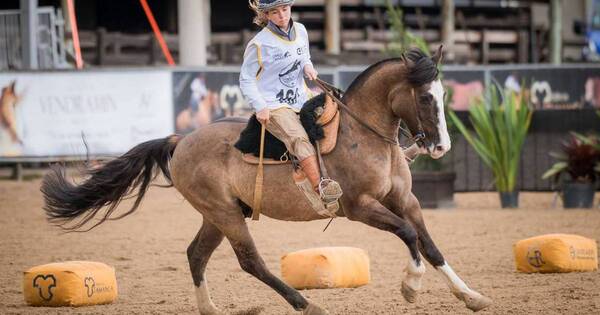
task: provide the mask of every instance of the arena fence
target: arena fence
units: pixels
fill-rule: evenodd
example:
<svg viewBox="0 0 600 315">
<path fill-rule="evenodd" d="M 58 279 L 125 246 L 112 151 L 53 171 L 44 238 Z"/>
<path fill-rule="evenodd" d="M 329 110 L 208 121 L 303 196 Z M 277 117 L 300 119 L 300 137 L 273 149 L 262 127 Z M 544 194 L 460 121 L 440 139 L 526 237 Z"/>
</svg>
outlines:
<svg viewBox="0 0 600 315">
<path fill-rule="evenodd" d="M 38 30 L 37 34 L 38 50 L 38 65 L 40 69 L 58 69 L 71 68 L 67 60 L 67 50 L 65 44 L 64 36 L 65 22 L 62 16 L 62 10 L 51 7 L 40 7 L 37 9 L 38 15 Z M 0 70 L 21 69 L 22 65 L 21 27 L 20 23 L 21 19 L 21 10 L 2 10 L 0 13 Z"/>
<path fill-rule="evenodd" d="M 88 155 L 93 158 L 119 155 L 140 142 L 174 133 L 187 133 L 218 118 L 234 115 L 247 116 L 252 112 L 244 100 L 238 85 L 239 67 L 204 67 L 200 68 L 130 68 L 72 71 L 11 72 L 0 73 L 0 87 L 7 87 L 14 81 L 18 101 L 11 105 L 14 110 L 12 127 L 0 123 L 0 164 L 81 160 Z M 443 81 L 453 91 L 450 105 L 466 123 L 469 99 L 482 95 L 485 85 L 493 83 L 515 91 L 526 90 L 535 109 L 531 130 L 523 151 L 519 185 L 521 190 L 544 191 L 552 189 L 550 181 L 540 180 L 541 175 L 553 162 L 548 152 L 559 148 L 560 142 L 571 130 L 583 132 L 591 130 L 600 131 L 600 122 L 594 112 L 600 108 L 600 65 L 585 65 L 556 66 L 538 65 L 450 67 L 444 67 Z M 455 135 L 449 165 L 457 174 L 455 185 L 456 191 L 482 191 L 494 189 L 492 177 L 473 150 L 459 135 Z M 348 88 L 351 82 L 365 67 L 319 68 L 322 78 L 344 89 Z M 11 102 L 10 89 L 3 89 L 3 102 Z M 18 138 L 11 138 L 11 127 Z"/>
</svg>

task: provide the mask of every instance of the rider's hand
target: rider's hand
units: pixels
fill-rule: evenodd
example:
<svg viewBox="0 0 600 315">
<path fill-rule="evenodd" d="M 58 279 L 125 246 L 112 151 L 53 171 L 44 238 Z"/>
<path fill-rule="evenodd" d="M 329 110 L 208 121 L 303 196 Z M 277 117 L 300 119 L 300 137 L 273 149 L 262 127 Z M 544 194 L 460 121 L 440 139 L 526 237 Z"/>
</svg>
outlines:
<svg viewBox="0 0 600 315">
<path fill-rule="evenodd" d="M 270 110 L 267 108 L 265 108 L 256 113 L 256 117 L 259 122 L 266 125 L 269 121 L 270 115 Z"/>
<path fill-rule="evenodd" d="M 310 80 L 314 80 L 317 78 L 318 74 L 318 73 L 311 64 L 306 64 L 304 68 L 304 73 L 306 77 Z"/>
</svg>

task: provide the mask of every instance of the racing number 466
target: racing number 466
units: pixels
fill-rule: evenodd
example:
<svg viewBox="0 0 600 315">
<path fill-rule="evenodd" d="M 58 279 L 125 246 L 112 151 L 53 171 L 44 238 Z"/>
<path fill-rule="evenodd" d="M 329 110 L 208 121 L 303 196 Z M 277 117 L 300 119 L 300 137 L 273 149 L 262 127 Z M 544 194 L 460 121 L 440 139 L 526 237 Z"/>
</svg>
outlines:
<svg viewBox="0 0 600 315">
<path fill-rule="evenodd" d="M 297 102 L 298 94 L 298 89 L 296 88 L 295 90 L 289 89 L 286 90 L 282 89 L 278 92 L 276 96 L 279 102 L 291 105 L 295 104 Z"/>
</svg>

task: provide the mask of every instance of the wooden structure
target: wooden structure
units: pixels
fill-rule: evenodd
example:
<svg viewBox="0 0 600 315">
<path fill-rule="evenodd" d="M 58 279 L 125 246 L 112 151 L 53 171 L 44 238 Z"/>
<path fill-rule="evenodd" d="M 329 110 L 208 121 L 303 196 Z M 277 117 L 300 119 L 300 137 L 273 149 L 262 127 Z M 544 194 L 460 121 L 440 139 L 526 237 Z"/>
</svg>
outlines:
<svg viewBox="0 0 600 315">
<path fill-rule="evenodd" d="M 533 8 L 536 4 L 549 7 L 548 0 L 514 1 L 508 7 L 497 1 L 477 1 L 433 0 L 425 1 L 397 0 L 404 13 L 404 23 L 411 32 L 424 38 L 432 48 L 444 43 L 448 46 L 446 58 L 447 62 L 466 64 L 521 63 L 550 61 L 550 29 L 534 24 Z M 312 52 L 315 63 L 329 65 L 370 63 L 386 57 L 386 46 L 393 38 L 385 7 L 381 1 L 367 0 L 297 0 L 294 9 L 294 18 L 308 26 Z M 245 44 L 257 29 L 251 26 L 252 13 L 247 8 L 213 1 L 211 5 L 211 35 L 206 59 L 209 64 L 240 64 Z M 96 61 L 98 65 L 125 64 L 149 64 L 162 63 L 149 35 L 135 35 L 98 30 L 94 32 L 81 32 L 86 41 L 82 45 L 85 55 Z M 168 44 L 177 59 L 179 47 L 177 36 L 170 24 L 163 22 Z M 565 44 L 572 47 L 579 47 L 584 44 L 583 40 L 569 40 Z M 223 22 L 224 15 L 239 15 L 239 19 L 227 23 Z M 331 18 L 337 22 L 328 23 Z"/>
</svg>

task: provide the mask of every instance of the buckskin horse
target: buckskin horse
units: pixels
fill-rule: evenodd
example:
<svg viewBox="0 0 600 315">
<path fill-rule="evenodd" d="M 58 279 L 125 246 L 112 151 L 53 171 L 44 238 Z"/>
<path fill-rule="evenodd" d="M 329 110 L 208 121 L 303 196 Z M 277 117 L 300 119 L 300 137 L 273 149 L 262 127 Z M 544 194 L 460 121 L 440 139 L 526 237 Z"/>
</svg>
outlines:
<svg viewBox="0 0 600 315">
<path fill-rule="evenodd" d="M 451 268 L 433 242 L 424 223 L 419 203 L 411 191 L 411 174 L 403 152 L 397 143 L 400 120 L 404 121 L 413 134 L 425 134 L 418 142 L 421 151 L 437 159 L 451 148 L 444 116 L 444 92 L 437 70 L 442 47 L 431 58 L 421 51 L 413 49 L 402 58 L 388 59 L 372 65 L 356 78 L 342 98 L 345 108 L 340 111 L 341 119 L 337 146 L 323 159 L 331 177 L 337 179 L 344 190 L 339 215 L 396 234 L 409 248 L 410 256 L 400 290 L 408 302 L 415 303 L 425 269 L 421 255 L 437 270 L 446 281 L 452 293 L 474 312 L 488 307 L 492 301 L 468 287 Z M 64 169 L 56 167 L 45 176 L 41 188 L 49 221 L 66 229 L 80 229 L 97 214 L 99 219 L 92 228 L 108 219 L 122 218 L 136 210 L 150 183 L 157 175 L 157 167 L 169 182 L 203 215 L 202 225 L 187 251 L 200 314 L 215 314 L 220 313 L 211 300 L 204 273 L 211 254 L 226 237 L 230 243 L 242 269 L 274 289 L 296 310 L 306 314 L 328 314 L 325 310 L 304 298 L 300 293 L 283 282 L 268 270 L 257 250 L 245 220 L 250 215 L 257 167 L 243 162 L 240 152 L 233 147 L 245 125 L 244 120 L 230 118 L 215 122 L 183 137 L 176 135 L 141 143 L 123 155 L 89 171 L 86 179 L 76 186 L 65 179 Z M 263 214 L 278 220 L 303 221 L 324 219 L 312 210 L 292 179 L 292 168 L 290 164 L 268 166 L 264 169 Z M 137 196 L 132 208 L 118 216 L 110 217 L 120 201 L 130 196 Z"/>
</svg>

